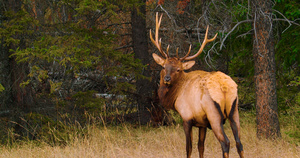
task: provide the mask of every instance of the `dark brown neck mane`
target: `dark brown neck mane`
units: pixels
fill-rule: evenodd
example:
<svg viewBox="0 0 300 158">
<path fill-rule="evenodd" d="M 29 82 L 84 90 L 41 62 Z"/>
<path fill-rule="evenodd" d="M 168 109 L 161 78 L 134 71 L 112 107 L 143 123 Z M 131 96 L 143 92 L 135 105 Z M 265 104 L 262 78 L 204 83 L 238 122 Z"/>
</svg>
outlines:
<svg viewBox="0 0 300 158">
<path fill-rule="evenodd" d="M 158 90 L 158 94 L 160 102 L 161 105 L 168 110 L 170 109 L 174 109 L 174 104 L 178 96 L 178 95 L 181 90 L 182 86 L 185 82 L 185 72 L 182 72 L 180 79 L 179 79 L 171 84 L 172 85 L 167 85 L 163 83 L 162 79 L 161 78 L 160 85 Z"/>
</svg>

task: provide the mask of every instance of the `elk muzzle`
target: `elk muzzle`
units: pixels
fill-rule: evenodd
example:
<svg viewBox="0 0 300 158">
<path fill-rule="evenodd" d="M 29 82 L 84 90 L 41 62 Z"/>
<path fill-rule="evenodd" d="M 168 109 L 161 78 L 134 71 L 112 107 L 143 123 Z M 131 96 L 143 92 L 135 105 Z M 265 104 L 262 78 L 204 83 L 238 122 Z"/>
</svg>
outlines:
<svg viewBox="0 0 300 158">
<path fill-rule="evenodd" d="M 170 75 L 166 75 L 164 78 L 164 84 L 169 85 L 170 85 L 171 81 L 171 76 Z"/>
</svg>

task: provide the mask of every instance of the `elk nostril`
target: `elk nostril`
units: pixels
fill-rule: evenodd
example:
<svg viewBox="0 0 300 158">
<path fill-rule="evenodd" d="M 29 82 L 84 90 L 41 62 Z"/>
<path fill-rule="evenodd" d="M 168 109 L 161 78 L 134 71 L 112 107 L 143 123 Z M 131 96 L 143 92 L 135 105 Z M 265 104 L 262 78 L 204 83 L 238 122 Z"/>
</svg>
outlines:
<svg viewBox="0 0 300 158">
<path fill-rule="evenodd" d="M 171 80 L 171 77 L 169 76 L 165 76 L 164 79 L 167 83 L 168 82 Z"/>
</svg>

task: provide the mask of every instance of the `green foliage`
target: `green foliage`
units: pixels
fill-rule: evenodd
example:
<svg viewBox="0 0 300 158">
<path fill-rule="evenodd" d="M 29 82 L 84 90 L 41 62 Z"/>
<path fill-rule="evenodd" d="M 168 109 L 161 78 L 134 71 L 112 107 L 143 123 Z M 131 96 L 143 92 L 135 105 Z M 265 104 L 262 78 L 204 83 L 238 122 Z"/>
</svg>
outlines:
<svg viewBox="0 0 300 158">
<path fill-rule="evenodd" d="M 39 2 L 32 6 L 32 2 L 27 1 L 22 4 L 22 9 L 18 12 L 6 12 L 3 20 L 0 25 L 0 34 L 3 40 L 1 42 L 10 49 L 10 58 L 27 66 L 26 72 L 27 76 L 20 85 L 21 87 L 31 88 L 36 98 L 37 104 L 26 110 L 34 112 L 29 112 L 12 119 L 16 125 L 10 127 L 11 139 L 21 139 L 25 138 L 43 140 L 52 145 L 60 144 L 64 144 L 78 134 L 84 133 L 84 128 L 89 122 L 90 116 L 94 114 L 98 116 L 105 112 L 106 99 L 93 97 L 93 93 L 105 93 L 114 95 L 118 94 L 131 93 L 135 90 L 135 79 L 140 78 L 146 78 L 141 74 L 142 69 L 146 68 L 139 60 L 135 59 L 132 51 L 117 50 L 118 46 L 128 43 L 122 43 L 124 37 L 120 34 L 128 34 L 129 28 L 121 29 L 121 33 L 115 30 L 113 26 L 123 28 L 122 20 L 130 16 L 130 14 L 120 9 L 131 9 L 137 1 L 116 1 L 78 0 L 74 1 L 66 0 L 61 1 L 53 1 L 50 6 L 44 6 L 40 8 L 35 8 Z M 51 109 L 49 113 L 38 109 Z M 5 89 L 0 83 L 0 91 Z M 38 10 L 42 14 L 35 14 Z M 116 102 L 122 102 L 116 99 Z M 127 38 L 131 37 L 126 35 Z"/>
<path fill-rule="evenodd" d="M 252 38 L 250 34 L 241 36 L 240 35 L 245 33 L 246 32 L 250 29 L 250 23 L 244 23 L 246 24 L 241 24 L 237 30 L 233 32 L 229 39 L 225 42 L 226 47 L 222 50 L 227 54 L 229 62 L 228 63 L 228 68 L 230 76 L 243 77 L 249 78 L 253 77 L 254 73 L 254 64 L 252 54 Z"/>
<path fill-rule="evenodd" d="M 13 43 L 19 45 L 21 36 L 26 44 L 10 50 L 13 54 L 11 55 L 17 62 L 29 63 L 31 66 L 28 76 L 20 86 L 32 85 L 36 85 L 49 82 L 51 89 L 50 94 L 65 87 L 67 80 L 57 80 L 52 78 L 59 74 L 63 78 L 73 80 L 82 76 L 83 72 L 92 71 L 99 73 L 104 74 L 100 79 L 106 83 L 107 89 L 112 92 L 122 92 L 135 89 L 133 84 L 118 83 L 119 80 L 123 80 L 128 77 L 132 77 L 143 78 L 140 72 L 144 67 L 139 60 L 134 59 L 133 53 L 126 53 L 114 50 L 116 41 L 119 37 L 110 30 L 104 27 L 99 27 L 95 24 L 103 18 L 105 23 L 106 16 L 113 21 L 117 22 L 118 14 L 114 11 L 118 10 L 118 3 L 125 4 L 125 1 L 120 2 L 96 1 L 91 0 L 77 1 L 74 3 L 70 3 L 66 0 L 53 5 L 60 7 L 64 5 L 73 9 L 73 18 L 77 18 L 77 21 L 70 21 L 67 23 L 57 23 L 59 19 L 58 15 L 53 14 L 54 10 L 48 9 L 49 14 L 45 14 L 45 18 L 51 18 L 55 20 L 47 22 L 51 25 L 41 25 L 41 22 L 35 19 L 27 12 L 23 10 L 15 14 L 10 12 L 8 14 L 10 20 L 6 21 L 0 29 L 0 33 L 5 39 L 5 44 Z M 98 20 L 90 17 L 96 12 L 103 12 L 98 15 Z M 117 83 L 112 84 L 110 78 L 114 78 Z"/>
<path fill-rule="evenodd" d="M 277 2 L 274 8 L 284 14 L 286 18 L 293 21 L 294 20 L 298 18 L 299 18 L 300 14 L 300 9 L 299 11 L 300 4 L 296 2 L 298 1 L 288 0 L 275 0 L 275 2 Z M 279 17 L 281 17 L 280 15 Z"/>
<path fill-rule="evenodd" d="M 228 51 L 230 56 L 229 69 L 229 73 L 237 77 L 244 77 L 249 78 L 253 77 L 254 73 L 254 64 L 252 58 L 252 34 L 248 33 L 250 32 L 248 31 L 252 29 L 252 27 L 251 23 L 241 23 L 231 34 L 229 39 L 225 42 L 226 47 L 225 49 L 227 53 Z M 231 17 L 233 21 L 231 27 L 233 27 L 239 22 L 245 20 L 249 18 L 249 9 L 247 6 L 247 1 L 242 1 L 236 0 L 238 1 L 233 3 L 235 4 L 234 6 L 232 1 L 228 1 L 228 6 L 230 6 L 231 13 L 232 13 Z"/>
<path fill-rule="evenodd" d="M 96 92 L 97 91 L 88 91 L 86 92 L 79 92 L 72 96 L 72 97 L 75 101 L 75 106 L 80 108 L 81 110 L 86 111 L 92 114 L 98 114 L 104 111 L 105 103 L 105 99 L 103 98 L 98 98 L 94 96 Z"/>
<path fill-rule="evenodd" d="M 280 40 L 276 45 L 276 60 L 278 64 L 277 64 L 279 68 L 285 71 L 289 69 L 293 66 L 297 66 L 294 64 L 297 64 L 299 68 L 300 64 L 299 62 L 300 60 L 300 54 L 299 56 L 300 47 L 299 42 L 300 44 L 300 27 L 298 26 L 291 26 L 290 28 L 281 34 Z"/>
<path fill-rule="evenodd" d="M 75 9 L 77 12 L 77 16 L 81 16 L 84 15 L 88 16 L 92 14 L 92 13 L 96 11 L 96 12 L 100 12 L 104 13 L 104 16 L 111 15 L 109 14 L 115 15 L 117 15 L 116 14 L 115 10 L 118 9 L 118 6 L 111 2 L 105 1 L 89 0 L 86 0 L 82 1 L 77 1 L 78 5 L 79 6 Z"/>
<path fill-rule="evenodd" d="M 277 82 L 278 82 L 277 86 L 278 92 L 277 90 L 278 101 L 279 113 L 281 113 L 283 115 L 287 115 L 291 110 L 292 109 L 297 109 L 297 107 L 300 107 L 300 102 L 299 98 L 300 94 L 299 89 L 300 85 L 299 82 L 300 82 L 299 78 L 299 74 L 298 74 L 294 71 L 292 70 L 288 72 L 280 75 L 282 76 L 278 78 Z"/>
<path fill-rule="evenodd" d="M 8 46 L 11 44 L 17 45 L 20 44 L 21 38 L 27 36 L 30 38 L 33 33 L 34 35 L 34 30 L 32 30 L 32 28 L 38 25 L 38 21 L 37 21 L 31 16 L 30 16 L 28 12 L 24 10 L 20 10 L 19 12 L 15 13 L 10 11 L 6 12 L 5 11 L 4 17 L 8 18 L 10 20 L 2 21 L 1 23 L 0 32 L 0 36 L 4 39 L 0 41 L 0 42 L 4 42 L 4 46 Z"/>
<path fill-rule="evenodd" d="M 104 116 L 105 112 L 105 98 L 97 98 L 93 95 L 97 92 L 95 91 L 89 91 L 85 92 L 79 92 L 69 98 L 65 100 L 59 100 L 56 105 L 54 109 L 47 107 L 50 111 L 44 110 L 37 112 L 31 112 L 24 114 L 18 115 L 18 119 L 15 121 L 11 121 L 16 127 L 9 129 L 7 133 L 4 133 L 7 127 L 3 127 L 0 133 L 9 134 L 9 136 L 5 137 L 0 137 L 3 143 L 10 143 L 14 144 L 20 140 L 35 140 L 38 142 L 43 142 L 54 146 L 59 145 L 64 145 L 71 142 L 75 138 L 79 137 L 83 135 L 87 135 L 86 127 L 90 125 L 92 121 L 96 124 L 100 124 L 101 120 L 98 118 Z M 0 120 L 2 124 L 4 121 Z M 97 119 L 94 117 L 97 116 Z"/>
<path fill-rule="evenodd" d="M 254 83 L 251 79 L 243 78 L 233 78 L 236 82 L 238 85 L 238 91 L 239 101 L 239 105 L 242 110 L 250 110 L 255 108 L 255 90 Z"/>
<path fill-rule="evenodd" d="M 287 74 L 294 73 L 299 75 L 300 71 L 299 67 L 300 65 L 299 60 L 300 62 L 300 57 L 299 53 L 300 49 L 300 27 L 296 25 L 292 24 L 285 20 L 281 20 L 277 22 L 276 29 L 278 32 L 276 38 L 278 42 L 275 44 L 276 53 L 275 55 L 278 72 L 278 77 L 285 86 L 294 78 L 288 77 L 284 83 L 282 77 L 287 75 L 281 75 L 285 73 Z M 299 11 L 300 4 L 295 1 L 287 0 L 277 0 L 274 9 L 278 10 L 275 12 L 276 18 L 283 19 L 288 19 L 292 21 L 298 19 L 300 16 L 300 9 Z M 279 12 L 283 14 L 279 14 Z M 294 21 L 297 22 L 299 21 Z"/>
<path fill-rule="evenodd" d="M 299 66 L 300 57 L 299 53 L 300 47 L 300 39 L 299 37 L 300 27 L 293 24 L 290 25 L 287 21 L 282 21 L 286 18 L 292 20 L 299 18 L 299 3 L 288 0 L 277 0 L 273 8 L 278 11 L 274 11 L 274 22 L 273 29 L 275 37 L 275 57 L 277 72 L 276 71 L 277 79 L 277 83 L 278 103 L 280 111 L 285 111 L 294 106 L 299 106 L 298 96 L 299 94 L 299 86 L 295 86 L 291 81 L 295 81 L 300 72 Z M 229 71 L 230 76 L 236 76 L 245 78 L 249 82 L 247 86 L 253 86 L 247 90 L 243 88 L 244 83 L 239 83 L 240 95 L 240 101 L 246 103 L 253 103 L 254 89 L 254 85 L 251 79 L 254 75 L 254 64 L 252 61 L 252 34 L 248 34 L 252 27 L 251 23 L 241 23 L 231 34 L 225 43 L 226 48 L 222 49 L 230 56 Z M 231 1 L 225 1 L 230 4 L 232 12 L 232 19 L 237 22 L 251 18 L 250 11 L 248 6 L 248 1 Z M 279 21 L 278 19 L 284 19 Z M 249 98 L 249 93 L 251 97 Z"/>
<path fill-rule="evenodd" d="M 227 0 L 227 6 L 231 7 L 231 9 L 230 9 L 232 12 L 234 20 L 238 20 L 239 21 L 247 19 L 247 18 L 249 15 L 248 1 L 240 0 L 231 1 L 233 0 Z M 248 27 L 247 29 L 249 29 Z"/>
<path fill-rule="evenodd" d="M 299 103 L 298 106 L 294 106 L 289 109 L 288 109 L 285 111 L 280 113 L 280 118 L 279 116 L 281 126 L 284 127 L 282 132 L 283 132 L 288 135 L 291 138 L 290 142 L 297 145 L 300 145 L 300 108 Z"/>
<path fill-rule="evenodd" d="M 292 80 L 289 85 L 290 86 L 294 87 L 299 89 L 300 85 L 300 76 L 296 76 L 295 79 L 296 80 Z M 298 105 L 299 107 L 300 103 L 300 91 L 297 92 L 296 90 L 295 102 L 297 106 Z"/>
<path fill-rule="evenodd" d="M 278 91 L 278 100 L 279 108 L 282 112 L 286 113 L 287 110 L 300 105 L 299 94 L 300 96 L 299 89 L 299 78 L 300 68 L 299 70 L 300 62 L 299 64 L 300 58 L 299 52 L 300 50 L 300 37 L 299 35 L 300 27 L 296 25 L 291 25 L 286 21 L 279 21 L 277 27 L 277 31 L 278 29 L 279 35 L 275 37 L 279 40 L 275 47 L 276 51 L 275 58 L 276 56 L 277 75 L 278 85 L 277 83 Z M 299 8 L 300 4 L 294 1 L 287 0 L 283 1 L 277 1 L 277 2 L 274 8 L 275 9 L 284 14 L 284 17 L 277 12 L 274 12 L 278 18 L 288 18 L 290 20 L 294 20 L 300 17 L 300 13 Z"/>
<path fill-rule="evenodd" d="M 0 85 L 0 92 L 4 91 L 5 89 L 2 85 L 1 83 Z"/>
</svg>

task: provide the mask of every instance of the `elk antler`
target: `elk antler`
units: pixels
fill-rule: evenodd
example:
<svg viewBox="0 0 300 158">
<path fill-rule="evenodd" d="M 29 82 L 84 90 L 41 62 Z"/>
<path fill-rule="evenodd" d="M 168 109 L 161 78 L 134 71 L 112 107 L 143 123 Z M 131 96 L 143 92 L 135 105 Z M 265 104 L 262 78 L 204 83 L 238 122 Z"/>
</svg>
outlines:
<svg viewBox="0 0 300 158">
<path fill-rule="evenodd" d="M 193 55 L 188 57 L 189 54 L 191 50 L 191 45 L 188 52 L 184 57 L 180 58 L 181 61 L 186 60 L 191 60 L 195 58 L 201 54 L 206 44 L 215 40 L 217 36 L 217 34 L 211 39 L 207 39 L 208 32 L 209 26 L 208 25 L 206 31 L 205 35 L 205 38 L 199 50 L 196 54 Z"/>
<path fill-rule="evenodd" d="M 167 58 L 169 57 L 168 53 L 169 47 L 169 45 L 167 49 L 167 54 L 162 50 L 161 45 L 161 37 L 158 41 L 159 28 L 161 23 L 162 18 L 162 14 L 160 17 L 159 22 L 158 19 L 158 11 L 156 14 L 156 25 L 155 36 L 155 40 L 154 40 L 151 32 L 151 28 L 150 31 L 150 38 L 152 42 L 158 49 L 163 56 Z"/>
<path fill-rule="evenodd" d="M 187 58 L 189 54 L 190 54 L 191 48 L 192 45 L 190 45 L 188 53 L 183 57 L 178 60 L 182 61 L 185 60 L 186 56 Z"/>
</svg>

